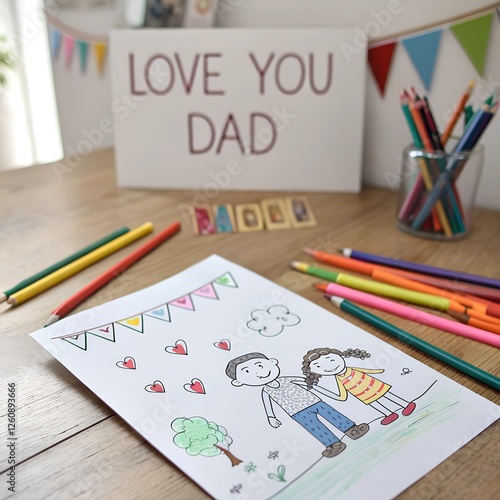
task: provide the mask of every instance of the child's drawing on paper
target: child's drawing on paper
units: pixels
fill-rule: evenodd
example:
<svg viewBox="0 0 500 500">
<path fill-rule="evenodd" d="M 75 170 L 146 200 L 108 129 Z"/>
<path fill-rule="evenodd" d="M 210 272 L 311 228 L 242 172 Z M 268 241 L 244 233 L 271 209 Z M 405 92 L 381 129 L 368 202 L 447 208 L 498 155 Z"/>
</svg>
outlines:
<svg viewBox="0 0 500 500">
<path fill-rule="evenodd" d="M 171 427 L 176 433 L 173 440 L 175 445 L 186 450 L 189 455 L 211 457 L 223 454 L 229 458 L 233 467 L 243 462 L 230 452 L 229 448 L 233 441 L 224 427 L 218 425 L 214 422 L 209 421 L 202 417 L 196 416 L 189 418 L 180 417 L 176 419 L 171 423 Z"/>
<path fill-rule="evenodd" d="M 247 323 L 247 327 L 252 330 L 257 331 L 263 336 L 268 337 L 272 337 L 278 335 L 283 331 L 284 327 L 294 326 L 300 323 L 300 318 L 296 315 L 289 312 L 288 308 L 282 305 L 274 305 L 265 310 L 256 310 L 252 311 L 251 316 L 252 319 Z"/>
<path fill-rule="evenodd" d="M 348 349 L 344 351 L 328 348 L 317 348 L 307 352 L 303 358 L 302 371 L 306 378 L 307 388 L 312 389 L 322 377 L 330 377 L 335 382 L 332 397 L 345 402 L 349 394 L 378 411 L 384 416 L 381 421 L 381 425 L 387 425 L 395 421 L 400 416 L 389 408 L 392 404 L 402 410 L 402 416 L 408 416 L 416 409 L 416 403 L 402 398 L 392 391 L 392 386 L 372 376 L 372 374 L 384 373 L 384 369 L 372 369 L 348 367 L 344 358 L 353 357 L 363 360 L 371 355 L 365 351 L 358 349 Z"/>
<path fill-rule="evenodd" d="M 269 424 L 275 429 L 283 424 L 276 416 L 274 409 L 275 405 L 281 407 L 284 412 L 322 443 L 326 447 L 322 454 L 326 457 L 334 457 L 342 452 L 347 446 L 317 417 L 320 415 L 337 429 L 352 439 L 358 439 L 368 432 L 370 426 L 365 423 L 357 425 L 353 421 L 324 402 L 315 394 L 306 388 L 306 381 L 305 377 L 280 376 L 280 370 L 277 359 L 267 358 L 263 353 L 251 352 L 233 359 L 228 364 L 226 368 L 226 375 L 232 379 L 232 385 L 236 387 L 246 386 L 257 387 L 262 387 L 262 399 Z"/>
</svg>

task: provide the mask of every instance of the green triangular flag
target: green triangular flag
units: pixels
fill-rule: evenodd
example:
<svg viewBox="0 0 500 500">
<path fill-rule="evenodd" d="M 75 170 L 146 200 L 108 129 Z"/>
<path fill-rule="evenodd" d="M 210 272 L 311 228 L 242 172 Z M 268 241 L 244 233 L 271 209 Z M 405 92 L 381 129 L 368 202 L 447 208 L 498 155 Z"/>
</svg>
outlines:
<svg viewBox="0 0 500 500">
<path fill-rule="evenodd" d="M 479 75 L 483 75 L 491 27 L 492 13 L 486 15 L 450 26 L 450 29 L 455 36 L 476 69 Z"/>
</svg>

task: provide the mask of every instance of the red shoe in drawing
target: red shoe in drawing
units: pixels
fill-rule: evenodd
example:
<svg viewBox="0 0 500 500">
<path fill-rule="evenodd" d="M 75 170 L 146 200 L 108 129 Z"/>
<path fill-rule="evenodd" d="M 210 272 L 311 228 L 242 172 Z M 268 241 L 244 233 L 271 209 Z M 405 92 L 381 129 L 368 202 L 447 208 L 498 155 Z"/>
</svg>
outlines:
<svg viewBox="0 0 500 500">
<path fill-rule="evenodd" d="M 391 414 L 387 416 L 381 420 L 381 425 L 388 425 L 393 422 L 398 418 L 398 414 L 396 413 L 391 413 Z"/>
<path fill-rule="evenodd" d="M 415 409 L 416 408 L 416 404 L 415 402 L 411 402 L 403 409 L 402 414 L 403 416 L 407 416 L 411 414 Z"/>
</svg>

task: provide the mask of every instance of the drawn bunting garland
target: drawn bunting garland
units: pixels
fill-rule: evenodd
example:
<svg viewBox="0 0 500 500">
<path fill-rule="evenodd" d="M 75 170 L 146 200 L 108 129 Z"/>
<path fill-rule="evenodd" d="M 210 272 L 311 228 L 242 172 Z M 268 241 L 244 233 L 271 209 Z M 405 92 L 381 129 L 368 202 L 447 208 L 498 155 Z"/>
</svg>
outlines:
<svg viewBox="0 0 500 500">
<path fill-rule="evenodd" d="M 191 311 L 196 311 L 192 296 L 213 300 L 220 300 L 219 296 L 214 286 L 215 285 L 232 288 L 238 288 L 236 281 L 229 271 L 213 280 L 181 296 L 147 310 L 125 318 L 90 329 L 54 338 L 64 341 L 86 352 L 89 346 L 88 341 L 89 336 L 96 337 L 111 342 L 115 342 L 116 338 L 116 327 L 121 326 L 144 335 L 144 317 L 152 318 L 156 320 L 167 322 L 171 322 L 171 306 Z"/>
</svg>

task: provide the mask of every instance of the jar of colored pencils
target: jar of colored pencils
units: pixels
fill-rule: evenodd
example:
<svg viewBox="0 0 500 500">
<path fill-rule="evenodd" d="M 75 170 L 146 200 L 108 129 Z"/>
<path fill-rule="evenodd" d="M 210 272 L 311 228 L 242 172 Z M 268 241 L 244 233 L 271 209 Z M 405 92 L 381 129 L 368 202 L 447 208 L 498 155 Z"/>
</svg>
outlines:
<svg viewBox="0 0 500 500">
<path fill-rule="evenodd" d="M 483 163 L 484 149 L 482 145 L 478 145 L 472 150 L 449 153 L 440 151 L 428 152 L 411 145 L 404 149 L 401 164 L 397 219 L 397 225 L 402 230 L 416 236 L 442 240 L 454 240 L 466 236 L 471 229 L 473 210 Z"/>
</svg>

